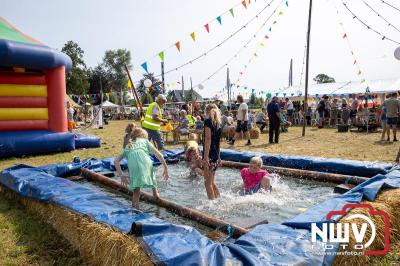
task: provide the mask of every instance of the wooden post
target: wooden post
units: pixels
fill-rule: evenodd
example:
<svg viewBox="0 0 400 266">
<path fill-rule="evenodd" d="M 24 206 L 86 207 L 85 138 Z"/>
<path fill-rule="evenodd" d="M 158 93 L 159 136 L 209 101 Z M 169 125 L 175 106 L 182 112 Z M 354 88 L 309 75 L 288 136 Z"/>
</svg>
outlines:
<svg viewBox="0 0 400 266">
<path fill-rule="evenodd" d="M 126 64 L 124 64 L 125 69 L 127 73 L 127 74 L 132 86 L 132 87 L 131 91 L 132 90 L 136 99 L 136 106 L 140 111 L 140 115 L 144 114 L 143 113 L 143 110 L 141 102 L 138 96 L 135 88 L 134 85 L 132 78 L 131 78 L 129 70 Z"/>
<path fill-rule="evenodd" d="M 308 102 L 307 104 L 308 98 L 308 90 L 309 70 L 309 58 L 310 38 L 311 26 L 312 6 L 312 0 L 310 0 L 309 9 L 308 25 L 307 38 L 307 46 L 306 65 L 306 69 L 305 84 L 305 88 L 304 105 L 303 112 L 304 118 L 306 114 L 308 109 Z M 302 134 L 303 138 L 305 136 L 306 120 L 307 119 L 303 119 L 303 125 Z"/>
<path fill-rule="evenodd" d="M 350 176 L 328 173 L 295 169 L 267 166 L 263 166 L 262 168 L 270 172 L 275 173 L 286 176 L 289 176 L 302 179 L 306 179 L 323 182 L 329 182 L 339 184 L 345 183 L 347 180 L 349 184 L 357 185 L 369 179 L 364 177 Z M 249 163 L 243 163 L 228 161 L 222 161 L 222 166 L 226 167 L 242 169 L 242 168 L 249 167 Z"/>
<path fill-rule="evenodd" d="M 149 193 L 142 191 L 140 197 L 143 200 L 156 205 L 164 208 L 181 216 L 195 221 L 199 223 L 214 229 L 217 229 L 227 234 L 231 233 L 233 238 L 237 238 L 249 232 L 247 229 L 228 223 L 210 215 L 188 207 L 183 206 L 168 200 L 162 199 L 156 199 Z M 102 183 L 102 184 L 127 194 L 131 195 L 133 193 L 124 186 L 119 182 L 115 180 L 89 170 L 84 168 L 81 169 L 81 174 L 90 180 L 93 180 Z"/>
<path fill-rule="evenodd" d="M 228 110 L 230 110 L 231 95 L 230 94 L 231 89 L 230 86 L 231 88 L 230 83 L 229 72 L 229 68 L 227 68 L 227 78 L 226 85 L 228 96 L 228 103 L 227 101 Z"/>
<path fill-rule="evenodd" d="M 182 74 L 182 80 L 181 78 L 182 85 L 181 83 L 182 91 L 182 98 L 183 102 L 187 102 L 185 101 L 184 88 L 184 79 Z"/>
<path fill-rule="evenodd" d="M 161 61 L 161 71 L 162 81 L 163 89 L 162 93 L 165 93 L 165 82 L 164 67 L 164 61 Z"/>
</svg>

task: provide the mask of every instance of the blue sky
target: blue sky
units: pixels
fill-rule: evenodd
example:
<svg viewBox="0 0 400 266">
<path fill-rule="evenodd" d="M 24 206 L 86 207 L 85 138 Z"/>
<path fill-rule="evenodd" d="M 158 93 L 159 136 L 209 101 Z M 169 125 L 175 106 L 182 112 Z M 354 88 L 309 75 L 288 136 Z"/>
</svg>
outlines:
<svg viewBox="0 0 400 266">
<path fill-rule="evenodd" d="M 67 1 L 49 0 L 2 0 L 1 15 L 22 31 L 52 47 L 60 49 L 69 39 L 77 42 L 85 51 L 84 58 L 88 66 L 94 67 L 101 61 L 106 49 L 128 48 L 132 53 L 133 73 L 135 81 L 144 73 L 140 65 L 147 61 L 149 71 L 160 74 L 160 65 L 157 54 L 165 49 L 165 70 L 173 69 L 199 55 L 217 44 L 237 30 L 264 8 L 271 0 L 252 0 L 247 10 L 236 0 L 203 1 L 187 0 L 118 0 L 114 1 L 98 0 L 71 0 Z M 250 88 L 246 90 L 240 88 L 235 91 L 248 92 L 253 88 L 259 91 L 274 91 L 287 85 L 289 62 L 292 57 L 294 61 L 294 85 L 299 84 L 300 80 L 307 25 L 308 0 L 288 0 L 289 7 L 284 6 L 285 1 L 274 0 L 271 5 L 243 30 L 211 53 L 195 62 L 166 76 L 166 83 L 180 87 L 177 82 L 183 74 L 187 87 L 191 76 L 195 86 L 201 81 L 204 88 L 200 93 L 205 96 L 215 95 L 226 83 L 226 73 L 224 69 L 205 82 L 202 81 L 226 63 L 253 35 L 276 7 L 284 14 L 276 13 L 248 46 L 229 63 L 231 79 L 235 83 L 240 76 L 240 85 Z M 343 7 L 340 0 L 314 0 L 311 42 L 310 78 L 319 73 L 325 73 L 340 81 L 393 78 L 400 77 L 400 62 L 394 58 L 393 53 L 399 45 L 383 40 L 354 19 Z M 364 5 L 362 0 L 347 0 L 349 6 L 357 15 L 379 31 L 395 40 L 400 41 L 400 33 L 389 26 Z M 399 12 L 389 8 L 377 0 L 364 0 L 400 29 Z M 235 18 L 228 13 L 222 16 L 222 26 L 215 19 L 216 17 L 234 6 Z M 177 41 L 181 41 L 181 52 L 177 52 L 176 47 L 169 47 Z M 213 19 L 210 25 L 210 34 L 202 26 Z M 190 35 L 192 31 L 196 32 L 196 43 L 191 40 Z M 343 30 L 338 22 L 342 23 L 348 38 L 343 38 Z M 353 66 L 354 59 L 350 52 L 349 44 L 358 64 Z M 258 55 L 249 63 L 256 50 Z M 397 1 L 387 0 L 395 5 Z M 335 5 L 340 12 L 337 16 Z M 264 47 L 260 47 L 260 42 L 264 42 Z M 358 76 L 359 68 L 363 74 Z M 267 34 L 269 39 L 263 38 Z"/>
</svg>

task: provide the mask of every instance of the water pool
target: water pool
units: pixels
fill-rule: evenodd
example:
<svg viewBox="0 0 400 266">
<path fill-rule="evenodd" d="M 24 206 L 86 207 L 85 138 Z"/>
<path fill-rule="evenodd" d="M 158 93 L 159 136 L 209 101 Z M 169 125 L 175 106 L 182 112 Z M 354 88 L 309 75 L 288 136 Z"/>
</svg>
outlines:
<svg viewBox="0 0 400 266">
<path fill-rule="evenodd" d="M 161 196 L 176 203 L 208 213 L 225 221 L 245 227 L 266 220 L 270 223 L 280 223 L 293 217 L 311 207 L 335 195 L 333 192 L 334 184 L 318 182 L 289 177 L 285 177 L 272 174 L 272 192 L 264 192 L 251 195 L 241 196 L 242 182 L 239 169 L 223 168 L 218 168 L 216 175 L 216 181 L 221 193 L 221 197 L 213 201 L 208 200 L 206 194 L 202 177 L 189 177 L 189 170 L 184 163 L 169 165 L 170 181 L 163 181 L 161 177 L 162 170 L 160 166 L 157 171 L 159 191 Z M 141 210 L 154 213 L 158 217 L 174 222 L 182 222 L 181 218 L 158 207 L 147 203 L 141 202 Z M 125 200 L 129 200 L 127 196 L 118 195 Z M 102 188 L 110 193 L 108 189 Z M 92 185 L 85 182 L 86 185 Z"/>
</svg>

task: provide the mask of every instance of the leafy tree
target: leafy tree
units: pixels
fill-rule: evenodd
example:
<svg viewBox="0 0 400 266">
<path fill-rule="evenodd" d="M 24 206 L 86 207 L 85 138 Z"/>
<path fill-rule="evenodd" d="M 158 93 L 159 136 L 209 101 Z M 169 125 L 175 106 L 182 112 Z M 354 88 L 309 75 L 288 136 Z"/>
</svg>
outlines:
<svg viewBox="0 0 400 266">
<path fill-rule="evenodd" d="M 335 81 L 335 79 L 325 74 L 318 74 L 313 80 L 319 84 L 324 83 L 334 83 Z"/>
<path fill-rule="evenodd" d="M 254 90 L 253 90 L 250 97 L 249 102 L 249 104 L 254 106 L 255 105 L 256 105 L 257 98 Z"/>
<path fill-rule="evenodd" d="M 106 50 L 101 67 L 104 71 L 103 74 L 107 81 L 107 85 L 105 88 L 109 90 L 118 91 L 122 89 L 126 89 L 128 80 L 124 64 L 128 65 L 129 70 L 132 67 L 131 62 L 131 55 L 129 50 L 123 49 L 119 49 L 117 50 Z"/>
<path fill-rule="evenodd" d="M 185 102 L 192 102 L 197 100 L 197 96 L 194 90 L 192 89 L 191 88 L 187 94 L 186 94 L 184 98 Z"/>
<path fill-rule="evenodd" d="M 72 67 L 70 71 L 66 75 L 66 80 L 67 94 L 79 94 L 84 93 L 85 89 L 89 87 L 88 75 L 85 63 L 83 59 L 84 51 L 80 48 L 78 44 L 73 41 L 69 41 L 62 47 L 61 51 L 66 54 L 71 58 L 72 62 Z"/>
</svg>

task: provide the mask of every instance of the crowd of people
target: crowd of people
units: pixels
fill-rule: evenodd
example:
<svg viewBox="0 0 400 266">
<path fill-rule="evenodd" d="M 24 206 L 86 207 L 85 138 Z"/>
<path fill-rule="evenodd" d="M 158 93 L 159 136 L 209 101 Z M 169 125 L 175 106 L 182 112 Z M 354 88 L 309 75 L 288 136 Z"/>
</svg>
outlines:
<svg viewBox="0 0 400 266">
<path fill-rule="evenodd" d="M 140 193 L 140 189 L 145 188 L 151 188 L 155 199 L 160 198 L 157 188 L 157 183 L 154 169 L 150 155 L 154 154 L 163 166 L 164 170 L 163 175 L 165 179 L 169 178 L 168 168 L 164 159 L 160 151 L 164 149 L 164 144 L 160 133 L 161 125 L 168 123 L 168 120 L 163 118 L 162 111 L 162 107 L 167 102 L 165 95 L 159 95 L 152 104 L 148 106 L 141 128 L 132 123 L 127 126 L 123 140 L 124 150 L 115 158 L 115 163 L 117 171 L 121 178 L 121 183 L 133 191 L 132 204 L 134 208 L 139 208 Z M 209 104 L 205 107 L 203 118 L 199 115 L 198 120 L 189 118 L 186 109 L 179 110 L 179 126 L 173 130 L 180 133 L 182 129 L 187 127 L 192 122 L 195 127 L 198 121 L 202 121 L 202 128 L 204 136 L 204 142 L 202 151 L 201 153 L 198 144 L 198 138 L 196 134 L 191 133 L 185 147 L 185 158 L 192 173 L 203 176 L 205 188 L 208 198 L 212 200 L 220 197 L 220 193 L 215 181 L 215 173 L 221 163 L 220 152 L 220 144 L 223 131 L 228 132 L 229 140 L 232 146 L 239 133 L 243 133 L 248 139 L 248 144 L 251 144 L 248 136 L 248 107 L 244 102 L 242 97 L 238 97 L 238 101 L 240 105 L 238 112 L 238 122 L 236 127 L 233 126 L 233 119 L 226 110 L 223 118 L 221 111 L 216 104 Z M 266 171 L 261 169 L 262 165 L 262 161 L 260 157 L 256 157 L 251 160 L 248 168 L 242 169 L 241 174 L 243 181 L 244 193 L 254 193 L 261 189 L 265 190 L 270 189 L 271 181 Z M 125 175 L 120 166 L 120 161 L 125 158 L 128 162 L 128 175 Z"/>
</svg>

